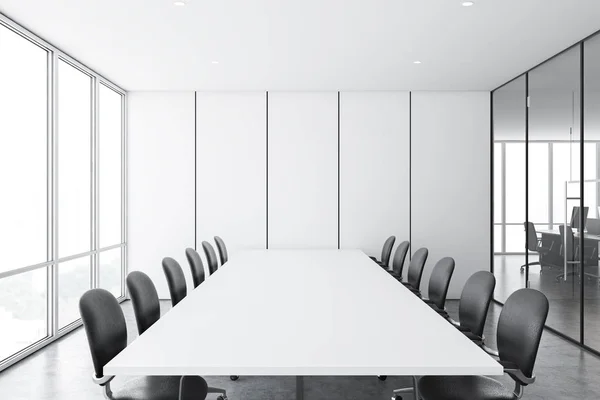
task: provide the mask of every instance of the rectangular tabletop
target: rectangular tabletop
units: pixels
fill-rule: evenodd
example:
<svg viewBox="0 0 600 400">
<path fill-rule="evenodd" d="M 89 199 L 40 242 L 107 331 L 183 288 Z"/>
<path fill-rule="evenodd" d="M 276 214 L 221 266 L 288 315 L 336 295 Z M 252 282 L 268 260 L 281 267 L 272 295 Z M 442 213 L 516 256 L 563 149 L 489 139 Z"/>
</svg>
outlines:
<svg viewBox="0 0 600 400">
<path fill-rule="evenodd" d="M 111 375 L 282 375 L 306 376 L 330 375 L 501 375 L 503 370 L 498 363 L 358 250 L 266 250 L 245 252 L 233 258 L 105 366 L 105 373 Z"/>
</svg>

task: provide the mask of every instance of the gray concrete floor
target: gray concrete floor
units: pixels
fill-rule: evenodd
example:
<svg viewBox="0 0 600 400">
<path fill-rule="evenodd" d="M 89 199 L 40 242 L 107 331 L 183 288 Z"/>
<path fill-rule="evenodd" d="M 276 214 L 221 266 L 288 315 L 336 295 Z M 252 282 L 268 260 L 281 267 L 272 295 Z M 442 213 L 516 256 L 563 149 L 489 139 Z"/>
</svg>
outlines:
<svg viewBox="0 0 600 400">
<path fill-rule="evenodd" d="M 556 276 L 564 271 L 560 268 L 544 266 L 543 273 L 539 266 L 531 266 L 529 274 L 530 287 L 539 290 L 547 296 L 550 304 L 550 308 L 546 325 L 576 340 L 580 340 L 581 320 L 581 297 L 580 293 L 582 281 L 584 286 L 584 339 L 587 346 L 600 351 L 600 285 L 598 280 L 586 276 L 584 279 L 569 277 L 567 281 L 562 280 L 556 281 Z M 524 287 L 525 273 L 520 271 L 520 267 L 524 262 L 524 256 L 511 255 L 495 256 L 494 272 L 497 280 L 495 298 L 502 302 L 517 289 Z M 591 274 L 598 275 L 598 267 L 586 267 L 586 272 Z M 532 261 L 537 260 L 537 256 L 531 256 Z"/>
<path fill-rule="evenodd" d="M 103 398 L 100 388 L 92 383 L 92 365 L 84 332 L 80 328 L 19 363 L 0 373 L 0 399 L 20 400 L 25 399 L 86 399 L 94 400 Z M 536 383 L 526 388 L 524 399 L 600 399 L 600 359 L 545 331 L 535 370 L 537 377 Z M 393 389 L 407 385 L 412 380 L 404 377 L 390 377 L 383 383 L 375 377 L 365 376 L 361 377 L 306 377 L 305 382 L 306 400 L 334 399 L 377 400 L 390 398 Z M 296 380 L 292 377 L 242 377 L 236 382 L 230 381 L 228 377 L 205 377 L 210 385 L 227 389 L 230 400 L 264 400 L 294 398 Z M 500 308 L 493 305 L 485 327 L 489 345 L 495 346 L 495 328 Z M 130 341 L 134 340 L 137 335 L 130 301 L 122 305 L 127 319 Z M 118 393 L 119 388 L 132 383 L 132 378 L 116 377 L 112 388 Z M 452 300 L 448 305 L 449 311 L 455 316 L 458 303 Z M 390 337 L 390 346 L 409 346 L 409 343 L 397 343 Z M 163 312 L 169 309 L 169 303 L 163 302 Z M 511 379 L 503 378 L 504 382 L 512 387 Z M 381 337 L 388 336 L 383 331 Z M 408 400 L 413 396 L 404 396 Z"/>
</svg>

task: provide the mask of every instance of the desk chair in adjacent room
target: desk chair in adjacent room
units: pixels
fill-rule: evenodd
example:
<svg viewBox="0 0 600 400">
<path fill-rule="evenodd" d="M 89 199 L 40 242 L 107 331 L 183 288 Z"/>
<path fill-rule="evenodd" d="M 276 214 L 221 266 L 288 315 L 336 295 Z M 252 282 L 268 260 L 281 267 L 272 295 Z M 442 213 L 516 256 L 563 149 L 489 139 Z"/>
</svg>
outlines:
<svg viewBox="0 0 600 400">
<path fill-rule="evenodd" d="M 171 298 L 172 306 L 175 307 L 187 294 L 187 286 L 184 273 L 178 262 L 172 258 L 168 257 L 163 259 L 162 264 L 163 270 L 166 277 Z"/>
<path fill-rule="evenodd" d="M 152 281 L 145 273 L 138 271 L 134 271 L 129 274 L 126 280 L 133 307 L 139 334 L 142 334 L 160 318 L 160 304 L 158 294 Z M 218 394 L 225 399 L 227 398 L 225 389 L 210 387 L 206 386 L 206 390 L 208 394 Z M 183 391 L 188 392 L 196 391 L 191 388 Z M 195 385 L 191 381 L 188 385 Z M 192 400 L 193 397 L 186 397 Z"/>
<path fill-rule="evenodd" d="M 109 292 L 103 289 L 93 289 L 86 292 L 80 299 L 79 307 L 91 354 L 94 368 L 93 381 L 104 389 L 104 398 L 130 400 L 136 399 L 145 400 L 164 400 L 168 399 L 177 400 L 205 400 L 208 393 L 208 386 L 205 380 L 199 376 L 151 376 L 131 379 L 114 395 L 110 386 L 114 376 L 105 376 L 103 370 L 104 366 L 127 346 L 127 330 L 125 318 L 121 307 L 114 296 Z M 227 400 L 226 394 L 218 399 Z"/>
<path fill-rule="evenodd" d="M 228 260 L 228 255 L 226 247 L 224 241 L 218 236 L 214 236 L 214 240 L 216 244 L 219 255 L 219 256 L 221 262 L 221 266 L 223 266 Z"/>
<path fill-rule="evenodd" d="M 205 272 L 203 264 L 200 255 L 195 251 L 197 250 L 190 248 L 186 248 L 185 253 L 186 257 L 190 266 L 194 287 L 195 288 L 199 286 L 205 279 Z"/>
<path fill-rule="evenodd" d="M 543 255 L 546 255 L 552 251 L 553 243 L 548 247 L 543 246 L 542 239 L 538 237 L 537 232 L 535 226 L 532 222 L 525 222 L 524 225 L 527 237 L 526 250 L 538 253 L 539 257 L 538 261 L 528 263 L 529 266 L 535 265 L 539 265 L 541 270 L 543 269 L 543 265 L 541 263 L 541 259 Z M 521 271 L 523 271 L 527 264 L 521 265 Z"/>
<path fill-rule="evenodd" d="M 391 235 L 384 243 L 382 250 L 381 257 L 380 261 L 373 257 L 369 257 L 374 261 L 382 267 L 389 270 L 389 261 L 393 247 L 395 243 L 396 237 Z"/>
<path fill-rule="evenodd" d="M 492 378 L 484 376 L 424 376 L 418 382 L 418 396 L 424 400 L 517 400 L 523 396 L 523 387 L 535 383 L 535 377 L 533 370 L 545 322 L 548 314 L 549 304 L 545 295 L 535 289 L 521 289 L 516 291 L 506 300 L 499 317 L 497 328 L 497 338 L 499 363 L 504 367 L 504 371 L 515 383 L 514 389 L 508 388 L 498 381 Z"/>
<path fill-rule="evenodd" d="M 211 275 L 213 274 L 217 271 L 218 267 L 218 263 L 216 254 L 213 247 L 212 246 L 209 242 L 204 241 L 203 240 L 202 245 L 207 261 L 210 276 Z"/>
<path fill-rule="evenodd" d="M 397 279 L 401 281 L 403 280 L 403 270 L 406 256 L 408 252 L 409 248 L 409 241 L 404 241 L 399 244 L 395 251 L 394 256 L 392 262 L 392 270 L 388 270 L 388 273 Z"/>
</svg>

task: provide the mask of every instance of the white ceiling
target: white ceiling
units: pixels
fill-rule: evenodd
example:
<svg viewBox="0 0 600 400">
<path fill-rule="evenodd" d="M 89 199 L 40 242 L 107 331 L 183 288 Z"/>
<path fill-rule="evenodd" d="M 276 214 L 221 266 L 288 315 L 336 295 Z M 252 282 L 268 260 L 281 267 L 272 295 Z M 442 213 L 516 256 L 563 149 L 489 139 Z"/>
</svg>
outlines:
<svg viewBox="0 0 600 400">
<path fill-rule="evenodd" d="M 190 0 L 185 7 L 175 7 L 172 0 L 0 0 L 0 11 L 127 90 L 490 90 L 590 34 L 600 28 L 600 0 L 476 0 L 473 7 L 461 7 L 462 0 Z M 412 63 L 416 60 L 423 61 L 419 66 Z"/>
</svg>

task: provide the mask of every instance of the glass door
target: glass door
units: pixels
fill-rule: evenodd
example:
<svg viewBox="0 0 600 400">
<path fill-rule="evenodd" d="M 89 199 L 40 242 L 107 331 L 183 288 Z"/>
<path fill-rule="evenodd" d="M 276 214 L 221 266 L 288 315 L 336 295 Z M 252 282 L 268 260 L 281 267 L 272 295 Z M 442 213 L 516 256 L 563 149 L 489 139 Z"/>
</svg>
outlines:
<svg viewBox="0 0 600 400">
<path fill-rule="evenodd" d="M 576 340 L 580 340 L 581 276 L 581 267 L 578 223 L 571 222 L 571 215 L 578 210 L 582 203 L 578 184 L 566 182 L 581 180 L 581 156 L 582 143 L 580 124 L 580 48 L 575 47 L 536 68 L 528 73 L 529 106 L 528 111 L 528 183 L 527 187 L 528 201 L 528 220 L 530 229 L 535 229 L 535 235 L 529 234 L 530 242 L 527 256 L 529 261 L 528 286 L 544 293 L 550 301 L 550 309 L 546 325 Z"/>
</svg>

